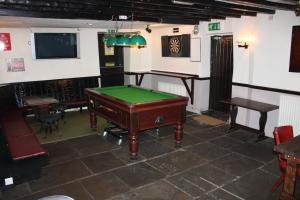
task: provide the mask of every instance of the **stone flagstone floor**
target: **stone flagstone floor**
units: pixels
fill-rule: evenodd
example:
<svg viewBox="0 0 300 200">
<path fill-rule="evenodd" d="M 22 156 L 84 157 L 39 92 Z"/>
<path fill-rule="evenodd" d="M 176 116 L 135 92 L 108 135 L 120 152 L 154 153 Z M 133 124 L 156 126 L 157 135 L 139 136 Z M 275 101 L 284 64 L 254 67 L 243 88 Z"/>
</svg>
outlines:
<svg viewBox="0 0 300 200">
<path fill-rule="evenodd" d="M 44 145 L 50 153 L 50 164 L 43 168 L 42 175 L 39 179 L 24 183 L 8 189 L 3 189 L 0 194 L 0 199 L 7 200 L 31 200 L 50 195 L 59 194 L 67 195 L 77 200 L 99 200 L 103 199 L 118 200 L 138 200 L 142 199 L 165 200 L 182 200 L 189 199 L 208 200 L 219 199 L 230 200 L 247 199 L 251 200 L 270 199 L 278 199 L 281 187 L 274 193 L 270 192 L 272 186 L 281 173 L 278 166 L 277 158 L 273 151 L 274 140 L 270 138 L 255 144 L 256 134 L 242 129 L 226 134 L 228 125 L 214 126 L 205 125 L 195 121 L 188 117 L 184 127 L 184 140 L 181 148 L 174 148 L 174 127 L 161 128 L 159 137 L 154 130 L 141 134 L 139 139 L 140 143 L 139 156 L 138 160 L 130 160 L 128 154 L 128 145 L 126 138 L 121 146 L 115 145 L 115 139 L 110 136 L 104 138 L 98 135 L 93 135 L 61 142 Z M 300 197 L 299 192 L 296 196 Z"/>
</svg>

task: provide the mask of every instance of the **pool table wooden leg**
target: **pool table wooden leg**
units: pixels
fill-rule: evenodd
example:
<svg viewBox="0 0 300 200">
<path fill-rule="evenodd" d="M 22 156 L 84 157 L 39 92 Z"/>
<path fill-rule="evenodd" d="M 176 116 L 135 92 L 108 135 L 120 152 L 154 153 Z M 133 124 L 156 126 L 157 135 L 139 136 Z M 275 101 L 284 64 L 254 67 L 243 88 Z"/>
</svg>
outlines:
<svg viewBox="0 0 300 200">
<path fill-rule="evenodd" d="M 96 130 L 97 128 L 97 117 L 95 112 L 91 111 L 90 112 L 90 125 L 92 129 Z"/>
<path fill-rule="evenodd" d="M 175 145 L 177 146 L 181 146 L 183 135 L 183 128 L 182 123 L 177 123 L 175 129 Z"/>
<path fill-rule="evenodd" d="M 138 138 L 136 133 L 135 132 L 131 132 L 129 135 L 129 150 L 131 158 L 131 159 L 135 159 L 137 158 L 138 146 Z"/>
</svg>

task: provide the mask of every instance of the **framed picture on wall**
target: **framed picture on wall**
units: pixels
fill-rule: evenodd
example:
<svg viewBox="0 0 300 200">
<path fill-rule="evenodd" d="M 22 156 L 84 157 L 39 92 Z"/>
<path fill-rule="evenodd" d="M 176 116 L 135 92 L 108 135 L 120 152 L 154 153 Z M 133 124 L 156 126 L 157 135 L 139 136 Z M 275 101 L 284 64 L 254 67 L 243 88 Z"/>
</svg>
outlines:
<svg viewBox="0 0 300 200">
<path fill-rule="evenodd" d="M 105 56 L 110 55 L 114 55 L 114 47 L 107 47 L 105 44 L 104 46 L 104 52 Z"/>
<path fill-rule="evenodd" d="M 162 49 L 162 57 L 190 57 L 190 34 L 184 34 L 182 35 L 164 36 L 161 37 Z"/>
<path fill-rule="evenodd" d="M 300 26 L 293 26 L 292 35 L 291 44 L 290 61 L 289 72 L 299 72 L 300 74 Z"/>
<path fill-rule="evenodd" d="M 7 72 L 21 72 L 25 71 L 25 69 L 24 58 L 11 58 L 6 60 L 7 66 Z"/>
<path fill-rule="evenodd" d="M 200 62 L 201 60 L 201 38 L 199 37 L 194 37 L 196 38 L 191 38 L 191 56 L 190 58 L 191 62 Z"/>
</svg>

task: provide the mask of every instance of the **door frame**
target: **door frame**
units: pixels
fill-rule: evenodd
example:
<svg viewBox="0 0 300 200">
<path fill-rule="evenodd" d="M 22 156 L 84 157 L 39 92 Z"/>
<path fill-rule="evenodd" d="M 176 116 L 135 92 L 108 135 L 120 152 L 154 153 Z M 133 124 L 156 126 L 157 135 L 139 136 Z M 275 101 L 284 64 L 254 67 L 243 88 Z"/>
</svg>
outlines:
<svg viewBox="0 0 300 200">
<path fill-rule="evenodd" d="M 231 33 L 225 33 L 223 34 L 219 34 L 211 35 L 210 38 L 210 76 L 209 97 L 209 102 L 208 109 L 211 111 L 215 111 L 219 112 L 229 113 L 230 110 L 228 105 L 223 104 L 219 103 L 219 101 L 225 98 L 227 99 L 232 97 L 232 88 L 233 68 L 234 68 L 233 63 L 233 34 Z M 225 69 L 225 71 L 229 69 L 229 75 L 224 77 L 230 80 L 225 88 L 226 90 L 227 88 L 228 92 L 223 93 L 224 90 L 220 90 L 220 88 L 215 88 L 213 85 L 214 79 L 216 75 L 215 73 L 214 75 L 213 62 L 215 62 L 211 59 L 214 59 L 212 54 L 213 52 L 213 45 L 212 41 L 214 37 L 228 37 L 231 41 L 231 46 L 228 46 L 232 49 L 229 52 L 231 56 L 231 58 L 224 63 L 230 62 L 232 63 L 229 63 L 229 68 Z M 218 92 L 218 94 L 213 94 L 213 91 Z M 224 45 L 222 50 L 224 50 L 225 52 Z M 221 72 L 218 68 L 218 72 Z M 214 91 L 217 89 L 219 91 Z M 215 60 L 216 61 L 220 62 L 218 61 L 220 60 Z M 224 74 L 222 73 L 221 73 L 219 74 Z M 215 105 L 218 104 L 218 106 Z"/>
</svg>

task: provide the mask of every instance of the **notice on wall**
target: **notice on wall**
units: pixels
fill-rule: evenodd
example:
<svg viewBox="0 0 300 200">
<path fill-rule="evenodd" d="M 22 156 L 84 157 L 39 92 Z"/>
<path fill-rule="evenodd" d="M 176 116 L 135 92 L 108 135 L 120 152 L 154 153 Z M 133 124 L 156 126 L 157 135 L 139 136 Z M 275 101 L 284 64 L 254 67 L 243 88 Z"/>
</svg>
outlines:
<svg viewBox="0 0 300 200">
<path fill-rule="evenodd" d="M 114 55 L 114 47 L 107 47 L 105 44 L 104 46 L 104 55 L 106 56 L 110 55 Z"/>
<path fill-rule="evenodd" d="M 25 69 L 24 58 L 10 58 L 12 59 L 8 59 L 7 62 L 7 72 L 16 72 L 25 71 Z"/>
<path fill-rule="evenodd" d="M 11 46 L 10 33 L 0 33 L 0 43 L 2 44 L 3 48 L 2 50 L 5 51 L 11 51 Z"/>
</svg>

